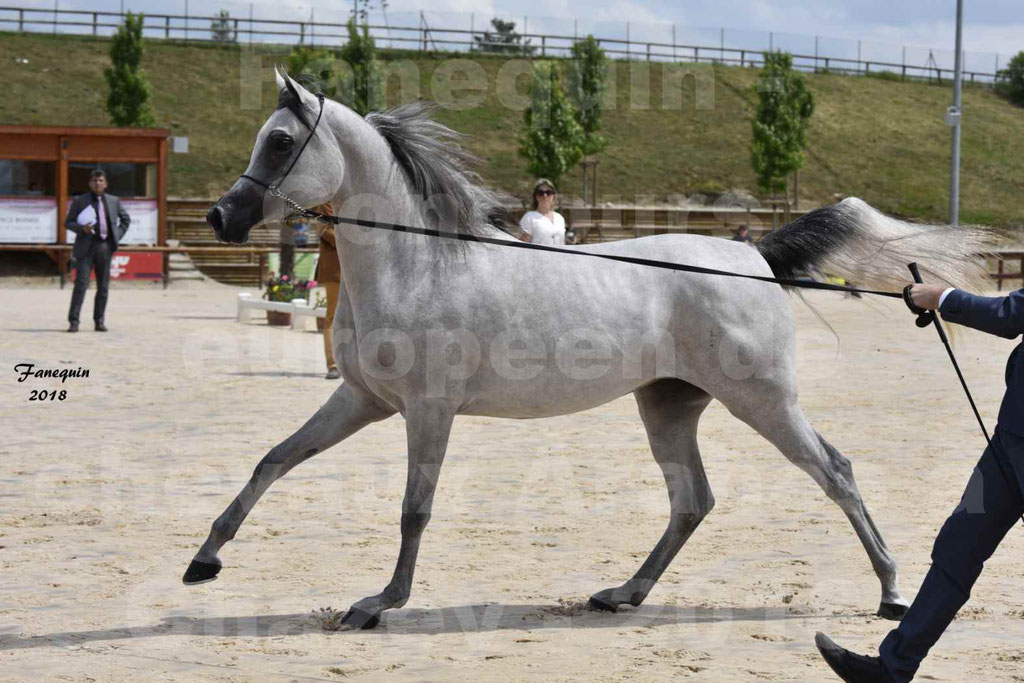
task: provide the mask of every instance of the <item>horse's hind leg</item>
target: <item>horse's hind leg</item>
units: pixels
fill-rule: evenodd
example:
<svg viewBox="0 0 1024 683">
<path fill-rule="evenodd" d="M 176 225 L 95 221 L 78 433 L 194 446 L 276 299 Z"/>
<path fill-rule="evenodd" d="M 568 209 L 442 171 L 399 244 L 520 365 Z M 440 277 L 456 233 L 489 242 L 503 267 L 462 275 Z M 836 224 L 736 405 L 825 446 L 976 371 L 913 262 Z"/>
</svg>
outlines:
<svg viewBox="0 0 1024 683">
<path fill-rule="evenodd" d="M 189 566 L 183 578 L 184 584 L 195 584 L 213 580 L 221 569 L 218 553 L 223 545 L 233 538 L 249 512 L 271 484 L 297 465 L 316 454 L 336 444 L 371 423 L 389 417 L 394 412 L 381 408 L 362 391 L 346 383 L 339 387 L 329 399 L 298 431 L 270 450 L 257 466 L 249 481 L 220 517 L 214 521 L 208 537 Z"/>
<path fill-rule="evenodd" d="M 898 587 L 898 565 L 866 508 L 855 481 L 850 461 L 842 455 L 811 426 L 795 401 L 783 399 L 775 401 L 769 395 L 745 398 L 739 405 L 726 403 L 731 412 L 745 421 L 771 442 L 792 462 L 808 473 L 847 516 L 867 552 L 875 572 L 881 582 L 882 594 L 878 616 L 899 621 L 907 609 L 908 603 L 902 596 Z"/>
<path fill-rule="evenodd" d="M 634 577 L 621 586 L 601 591 L 591 597 L 589 602 L 590 608 L 613 611 L 626 602 L 635 606 L 641 604 L 662 574 L 715 503 L 703 468 L 696 440 L 697 424 L 701 414 L 712 398 L 705 392 L 682 380 L 664 379 L 646 386 L 635 392 L 640 414 L 646 429 L 653 454 L 662 470 L 668 488 L 671 511 L 670 523 L 656 546 Z"/>
</svg>

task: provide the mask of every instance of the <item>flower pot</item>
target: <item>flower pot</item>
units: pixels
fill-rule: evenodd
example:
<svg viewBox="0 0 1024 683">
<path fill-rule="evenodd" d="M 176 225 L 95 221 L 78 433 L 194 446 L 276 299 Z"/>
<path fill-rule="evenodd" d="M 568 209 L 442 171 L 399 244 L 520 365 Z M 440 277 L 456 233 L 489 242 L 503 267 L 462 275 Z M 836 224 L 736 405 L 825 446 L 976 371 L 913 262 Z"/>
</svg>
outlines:
<svg viewBox="0 0 1024 683">
<path fill-rule="evenodd" d="M 326 318 L 316 317 L 316 327 L 319 332 L 323 332 L 326 327 Z"/>
<path fill-rule="evenodd" d="M 290 326 L 291 322 L 291 313 L 278 311 L 268 310 L 267 312 L 267 320 L 269 325 L 282 326 Z"/>
</svg>

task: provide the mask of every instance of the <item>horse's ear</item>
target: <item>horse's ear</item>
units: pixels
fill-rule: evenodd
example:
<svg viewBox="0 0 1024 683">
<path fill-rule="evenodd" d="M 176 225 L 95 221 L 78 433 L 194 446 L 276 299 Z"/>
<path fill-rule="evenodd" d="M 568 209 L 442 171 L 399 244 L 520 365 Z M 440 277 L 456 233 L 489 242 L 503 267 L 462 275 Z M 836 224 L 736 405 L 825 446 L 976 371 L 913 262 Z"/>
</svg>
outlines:
<svg viewBox="0 0 1024 683">
<path fill-rule="evenodd" d="M 301 102 L 315 109 L 317 105 L 317 99 L 315 95 L 311 93 L 304 87 L 285 73 L 284 75 L 287 89 Z"/>
<path fill-rule="evenodd" d="M 280 91 L 286 88 L 286 83 L 285 76 L 275 63 L 274 69 L 275 73 L 276 86 L 278 91 Z"/>
</svg>

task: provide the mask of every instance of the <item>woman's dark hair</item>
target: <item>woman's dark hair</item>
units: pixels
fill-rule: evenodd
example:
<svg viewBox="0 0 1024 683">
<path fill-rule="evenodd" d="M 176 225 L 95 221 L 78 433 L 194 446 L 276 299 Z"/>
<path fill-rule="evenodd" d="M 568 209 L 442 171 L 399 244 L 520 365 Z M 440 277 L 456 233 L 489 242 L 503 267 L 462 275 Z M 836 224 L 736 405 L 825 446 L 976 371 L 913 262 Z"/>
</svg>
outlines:
<svg viewBox="0 0 1024 683">
<path fill-rule="evenodd" d="M 546 179 L 541 178 L 535 183 L 532 194 L 532 210 L 537 210 L 539 205 L 538 200 L 538 191 L 545 188 L 557 193 L 556 189 L 552 183 Z"/>
</svg>

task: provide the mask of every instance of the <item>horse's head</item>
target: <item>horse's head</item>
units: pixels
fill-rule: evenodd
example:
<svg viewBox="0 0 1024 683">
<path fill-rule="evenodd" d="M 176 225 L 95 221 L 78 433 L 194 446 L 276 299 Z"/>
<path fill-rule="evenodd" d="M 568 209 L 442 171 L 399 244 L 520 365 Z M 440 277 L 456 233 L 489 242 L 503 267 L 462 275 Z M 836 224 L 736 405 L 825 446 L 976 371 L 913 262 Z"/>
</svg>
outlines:
<svg viewBox="0 0 1024 683">
<path fill-rule="evenodd" d="M 245 172 L 208 212 L 207 221 L 220 241 L 239 244 L 247 241 L 250 230 L 262 222 L 282 220 L 295 209 L 270 189 L 275 187 L 306 209 L 327 202 L 335 197 L 341 185 L 344 171 L 343 159 L 330 125 L 325 125 L 329 113 L 323 110 L 324 106 L 341 107 L 337 103 L 321 100 L 286 75 L 275 70 L 279 93 L 278 106 L 259 131 Z"/>
</svg>

